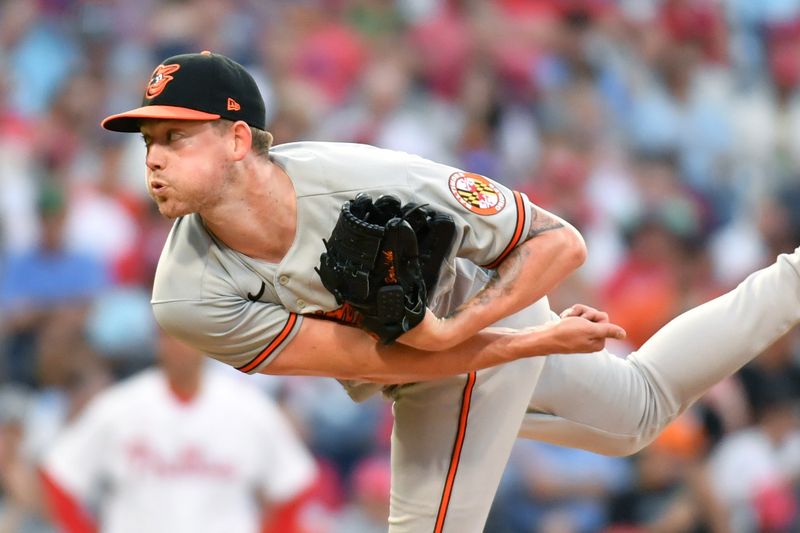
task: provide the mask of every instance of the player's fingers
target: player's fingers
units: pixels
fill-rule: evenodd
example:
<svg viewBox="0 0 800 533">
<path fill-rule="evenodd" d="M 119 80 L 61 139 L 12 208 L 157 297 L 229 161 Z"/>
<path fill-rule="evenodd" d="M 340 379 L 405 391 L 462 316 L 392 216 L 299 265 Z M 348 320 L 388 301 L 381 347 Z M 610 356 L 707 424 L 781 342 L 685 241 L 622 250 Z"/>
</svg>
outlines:
<svg viewBox="0 0 800 533">
<path fill-rule="evenodd" d="M 605 323 L 609 321 L 609 318 L 607 313 L 592 308 L 588 308 L 581 313 L 582 314 L 576 315 L 593 322 L 600 323 Z"/>
<path fill-rule="evenodd" d="M 606 338 L 624 339 L 627 335 L 626 331 L 621 327 L 615 324 L 611 323 L 605 323 L 601 325 L 601 331 L 602 335 Z"/>
<path fill-rule="evenodd" d="M 612 323 L 592 323 L 590 327 L 591 335 L 599 339 L 615 338 L 616 339 L 624 339 L 627 335 L 625 330 L 621 327 Z"/>
<path fill-rule="evenodd" d="M 563 312 L 562 313 L 562 317 L 571 316 L 582 317 L 588 319 L 592 315 L 598 311 L 587 305 L 578 303 L 570 307 Z"/>
<path fill-rule="evenodd" d="M 592 322 L 601 323 L 609 322 L 608 314 L 604 312 L 584 304 L 575 304 L 561 313 L 561 318 L 572 317 L 580 317 Z"/>
</svg>

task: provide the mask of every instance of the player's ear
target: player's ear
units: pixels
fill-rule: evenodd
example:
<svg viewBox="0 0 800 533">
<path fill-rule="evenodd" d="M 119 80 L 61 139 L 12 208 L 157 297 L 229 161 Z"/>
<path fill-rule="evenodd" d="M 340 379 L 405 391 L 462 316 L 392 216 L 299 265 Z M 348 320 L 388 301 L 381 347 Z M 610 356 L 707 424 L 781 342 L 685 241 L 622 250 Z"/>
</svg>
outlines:
<svg viewBox="0 0 800 533">
<path fill-rule="evenodd" d="M 252 145 L 252 134 L 249 125 L 243 121 L 235 121 L 232 127 L 233 139 L 233 151 L 232 155 L 235 161 L 243 159 L 250 150 Z"/>
</svg>

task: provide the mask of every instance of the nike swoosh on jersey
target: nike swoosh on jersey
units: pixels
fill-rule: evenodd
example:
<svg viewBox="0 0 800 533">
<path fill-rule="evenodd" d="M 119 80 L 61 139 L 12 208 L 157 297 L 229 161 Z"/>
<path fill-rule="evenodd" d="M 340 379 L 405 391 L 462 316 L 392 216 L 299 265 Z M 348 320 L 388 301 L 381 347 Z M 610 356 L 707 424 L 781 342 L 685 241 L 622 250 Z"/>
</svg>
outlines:
<svg viewBox="0 0 800 533">
<path fill-rule="evenodd" d="M 260 289 L 256 295 L 252 295 L 249 291 L 247 294 L 248 301 L 249 300 L 254 302 L 259 300 L 264 293 L 265 289 L 266 286 L 264 280 L 263 282 L 262 280 Z"/>
</svg>

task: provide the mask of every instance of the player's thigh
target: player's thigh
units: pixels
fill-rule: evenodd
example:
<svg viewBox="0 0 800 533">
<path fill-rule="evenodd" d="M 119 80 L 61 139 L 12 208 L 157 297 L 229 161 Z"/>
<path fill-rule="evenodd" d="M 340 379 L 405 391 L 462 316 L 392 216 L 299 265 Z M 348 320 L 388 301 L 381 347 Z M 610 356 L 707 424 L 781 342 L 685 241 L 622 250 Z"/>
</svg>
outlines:
<svg viewBox="0 0 800 533">
<path fill-rule="evenodd" d="M 547 357 L 542 372 L 532 395 L 528 409 L 520 430 L 520 436 L 527 438 L 614 455 L 623 455 L 633 452 L 654 436 L 672 414 L 673 408 L 654 385 L 652 377 L 633 359 L 627 361 L 604 350 L 591 354 L 556 355 Z"/>
<path fill-rule="evenodd" d="M 481 531 L 513 443 L 515 439 L 543 361 L 535 359 L 527 359 L 478 372 L 474 377 L 467 375 L 404 387 L 398 392 L 394 406 L 395 422 L 392 440 L 392 480 L 390 533 L 433 531 L 466 533 Z"/>
</svg>

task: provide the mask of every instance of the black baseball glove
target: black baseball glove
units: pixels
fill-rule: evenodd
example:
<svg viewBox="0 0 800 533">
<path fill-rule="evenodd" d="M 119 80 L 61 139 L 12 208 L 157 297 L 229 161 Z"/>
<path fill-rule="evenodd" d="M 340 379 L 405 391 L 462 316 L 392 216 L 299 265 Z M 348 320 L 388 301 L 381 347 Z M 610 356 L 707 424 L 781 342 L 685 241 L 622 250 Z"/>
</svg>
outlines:
<svg viewBox="0 0 800 533">
<path fill-rule="evenodd" d="M 433 291 L 443 262 L 451 246 L 455 232 L 455 223 L 449 215 L 437 212 L 424 205 L 411 203 L 403 205 L 395 196 L 385 195 L 373 201 L 369 195 L 362 193 L 344 204 L 330 238 L 324 241 L 326 252 L 321 255 L 318 273 L 325 288 L 333 294 L 339 304 L 348 303 L 361 314 L 360 326 L 377 335 L 382 343 L 389 344 L 402 334 L 419 324 L 424 318 L 429 295 Z"/>
</svg>

